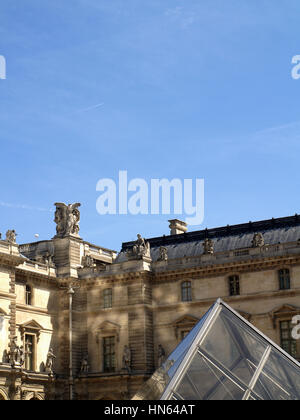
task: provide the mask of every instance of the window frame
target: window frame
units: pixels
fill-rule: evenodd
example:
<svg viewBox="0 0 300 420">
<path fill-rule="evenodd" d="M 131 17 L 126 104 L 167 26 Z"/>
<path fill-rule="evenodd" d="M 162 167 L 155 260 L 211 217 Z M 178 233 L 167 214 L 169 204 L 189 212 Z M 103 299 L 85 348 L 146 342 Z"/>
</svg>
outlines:
<svg viewBox="0 0 300 420">
<path fill-rule="evenodd" d="M 25 305 L 28 306 L 33 306 L 33 289 L 32 285 L 31 285 L 27 283 L 25 286 Z"/>
<path fill-rule="evenodd" d="M 115 373 L 116 371 L 117 360 L 116 347 L 116 337 L 114 336 L 104 336 L 102 339 L 102 350 L 103 368 L 103 372 L 106 373 Z M 105 344 L 107 340 L 111 340 L 109 344 Z M 106 352 L 107 348 L 110 348 L 109 352 Z M 107 357 L 108 359 L 108 367 L 106 367 L 107 363 Z M 110 349 L 113 348 L 113 351 Z"/>
<path fill-rule="evenodd" d="M 192 283 L 190 280 L 186 280 L 186 281 L 181 282 L 181 302 L 187 303 L 188 302 L 192 302 L 193 298 L 192 293 Z"/>
<path fill-rule="evenodd" d="M 23 346 L 25 354 L 24 353 L 25 358 L 24 369 L 30 372 L 36 372 L 36 363 L 37 343 L 37 339 L 36 334 L 28 332 L 25 332 L 24 335 L 24 342 Z M 32 342 L 31 361 L 31 365 L 32 369 L 29 369 L 27 364 L 28 362 L 28 353 L 26 341 L 28 341 L 25 339 L 29 336 L 32 337 Z"/>
<path fill-rule="evenodd" d="M 292 334 L 292 330 L 294 326 L 291 319 L 283 319 L 279 321 L 279 325 L 280 343 L 281 348 L 289 354 L 296 359 L 299 357 L 298 350 L 297 340 L 293 339 Z M 289 338 L 287 338 L 283 337 L 283 333 L 288 331 L 289 333 Z M 283 324 L 288 324 L 288 328 L 282 329 Z M 284 342 L 287 342 L 287 348 L 284 344 Z"/>
<path fill-rule="evenodd" d="M 113 307 L 113 289 L 111 288 L 107 288 L 102 291 L 102 305 L 104 309 L 109 309 Z M 108 292 L 110 293 L 107 293 Z"/>
<path fill-rule="evenodd" d="M 290 290 L 291 288 L 291 272 L 289 268 L 281 268 L 280 270 L 279 268 L 277 275 L 278 273 L 279 289 L 280 290 Z"/>
<path fill-rule="evenodd" d="M 233 274 L 229 276 L 228 277 L 229 297 L 240 296 L 241 294 L 241 285 L 240 276 L 237 274 Z"/>
</svg>

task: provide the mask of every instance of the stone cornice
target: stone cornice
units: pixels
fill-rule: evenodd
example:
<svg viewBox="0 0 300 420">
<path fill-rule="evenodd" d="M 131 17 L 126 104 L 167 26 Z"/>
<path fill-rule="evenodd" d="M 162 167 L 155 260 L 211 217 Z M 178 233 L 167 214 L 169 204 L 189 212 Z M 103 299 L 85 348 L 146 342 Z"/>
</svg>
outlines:
<svg viewBox="0 0 300 420">
<path fill-rule="evenodd" d="M 56 317 L 57 315 L 56 313 L 50 312 L 49 313 L 48 309 L 35 307 L 25 305 L 16 303 L 18 304 L 16 306 L 17 311 L 20 311 L 32 314 L 33 316 L 36 315 L 45 315 L 51 317 Z"/>
<path fill-rule="evenodd" d="M 166 271 L 154 274 L 153 278 L 153 282 L 174 281 L 178 280 L 178 277 L 184 277 L 189 276 L 192 278 L 219 276 L 232 272 L 238 273 L 269 270 L 283 266 L 288 266 L 300 264 L 300 255 L 288 255 L 284 256 L 259 258 L 250 260 L 245 260 L 233 262 L 204 266 L 193 267 L 189 268 Z"/>
<path fill-rule="evenodd" d="M 110 275 L 109 276 L 92 278 L 84 279 L 84 283 L 82 286 L 83 289 L 89 289 L 96 286 L 100 286 L 105 284 L 120 283 L 125 283 L 129 284 L 139 281 L 148 281 L 152 279 L 153 275 L 151 272 L 145 271 L 141 271 L 139 272 L 129 272 L 120 274 Z"/>
<path fill-rule="evenodd" d="M 50 275 L 47 273 L 43 273 L 29 270 L 25 270 L 21 267 L 17 267 L 16 270 L 16 276 L 19 276 L 19 279 L 22 278 L 26 280 L 28 279 L 33 280 L 37 283 L 41 284 L 45 284 L 48 286 L 52 286 L 52 287 L 57 289 L 59 286 L 59 282 L 57 277 L 52 275 Z M 18 283 L 18 279 L 17 277 L 17 281 Z"/>
<path fill-rule="evenodd" d="M 183 262 L 181 267 L 173 270 L 157 272 L 141 271 L 128 272 L 119 274 L 104 275 L 100 277 L 95 277 L 84 279 L 84 283 L 82 286 L 83 289 L 89 289 L 93 287 L 106 284 L 121 283 L 128 283 L 145 280 L 157 283 L 177 281 L 178 279 L 187 277 L 194 278 L 203 278 L 219 276 L 230 273 L 241 273 L 275 269 L 283 266 L 300 265 L 300 255 L 294 255 L 276 256 L 242 260 L 232 262 L 208 265 L 204 266 L 197 266 L 185 268 Z"/>
<path fill-rule="evenodd" d="M 161 311 L 180 310 L 186 308 L 202 307 L 206 308 L 214 304 L 219 297 L 226 303 L 232 306 L 238 303 L 242 302 L 264 300 L 269 299 L 280 298 L 282 297 L 287 298 L 300 296 L 300 288 L 298 289 L 294 289 L 282 291 L 272 291 L 249 294 L 231 297 L 225 296 L 218 296 L 205 299 L 190 301 L 192 302 L 184 302 L 186 303 L 179 302 L 157 305 L 154 303 L 152 308 L 157 311 Z M 254 313 L 253 316 L 257 316 Z"/>
<path fill-rule="evenodd" d="M 0 265 L 4 265 L 9 267 L 10 268 L 14 268 L 19 265 L 25 262 L 26 260 L 26 259 L 20 256 L 12 254 L 0 252 Z"/>
<path fill-rule="evenodd" d="M 16 297 L 17 296 L 13 293 L 6 292 L 4 291 L 0 291 L 0 298 L 8 300 L 15 299 Z"/>
</svg>

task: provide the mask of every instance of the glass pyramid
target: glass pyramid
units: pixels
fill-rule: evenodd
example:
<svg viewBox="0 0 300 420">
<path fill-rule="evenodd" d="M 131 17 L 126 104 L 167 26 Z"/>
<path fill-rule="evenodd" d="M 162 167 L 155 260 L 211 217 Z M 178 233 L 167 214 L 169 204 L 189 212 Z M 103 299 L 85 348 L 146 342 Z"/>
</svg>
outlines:
<svg viewBox="0 0 300 420">
<path fill-rule="evenodd" d="M 140 391 L 134 399 L 189 400 L 300 400 L 300 364 L 271 341 L 222 301 L 218 300 L 173 352 Z"/>
</svg>

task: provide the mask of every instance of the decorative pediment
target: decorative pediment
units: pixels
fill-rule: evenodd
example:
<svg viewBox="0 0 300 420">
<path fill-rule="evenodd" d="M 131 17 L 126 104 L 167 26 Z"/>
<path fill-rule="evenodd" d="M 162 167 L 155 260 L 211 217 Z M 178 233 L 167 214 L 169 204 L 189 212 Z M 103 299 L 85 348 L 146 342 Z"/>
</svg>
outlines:
<svg viewBox="0 0 300 420">
<path fill-rule="evenodd" d="M 277 307 L 269 313 L 269 315 L 273 322 L 273 326 L 275 330 L 276 327 L 276 323 L 277 319 L 288 317 L 291 318 L 296 315 L 300 315 L 300 308 L 289 304 L 285 304 L 278 307 Z"/>
<path fill-rule="evenodd" d="M 29 321 L 28 321 L 20 325 L 19 327 L 21 334 L 21 338 L 23 341 L 25 333 L 32 333 L 36 335 L 37 336 L 37 340 L 39 340 L 40 334 L 43 329 L 43 328 L 37 321 L 33 320 Z"/>
<path fill-rule="evenodd" d="M 117 341 L 119 341 L 120 332 L 121 326 L 113 322 L 109 321 L 105 321 L 95 330 L 96 340 L 98 342 L 100 338 L 106 336 L 110 335 L 115 336 L 117 337 Z"/>
<path fill-rule="evenodd" d="M 181 330 L 188 329 L 192 329 L 199 321 L 199 319 L 193 316 L 189 315 L 186 315 L 182 316 L 173 322 L 171 325 L 174 328 L 175 332 L 176 338 L 178 338 L 178 332 Z"/>
</svg>

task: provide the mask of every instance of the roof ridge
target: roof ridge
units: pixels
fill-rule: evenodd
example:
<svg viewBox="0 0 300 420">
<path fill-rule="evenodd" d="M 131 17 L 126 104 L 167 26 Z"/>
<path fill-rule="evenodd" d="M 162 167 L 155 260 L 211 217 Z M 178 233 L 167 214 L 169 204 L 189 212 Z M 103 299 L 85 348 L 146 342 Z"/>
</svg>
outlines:
<svg viewBox="0 0 300 420">
<path fill-rule="evenodd" d="M 151 246 L 167 245 L 204 240 L 207 238 L 214 238 L 230 236 L 235 236 L 247 233 L 257 233 L 262 231 L 294 226 L 300 225 L 300 217 L 298 214 L 286 217 L 269 219 L 260 221 L 244 223 L 235 225 L 230 225 L 219 227 L 194 231 L 176 235 L 164 235 L 157 237 L 147 239 Z M 135 241 L 131 241 L 122 243 L 122 251 L 132 247 Z"/>
</svg>

